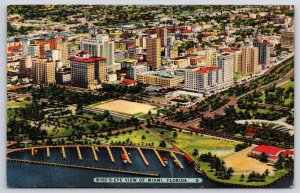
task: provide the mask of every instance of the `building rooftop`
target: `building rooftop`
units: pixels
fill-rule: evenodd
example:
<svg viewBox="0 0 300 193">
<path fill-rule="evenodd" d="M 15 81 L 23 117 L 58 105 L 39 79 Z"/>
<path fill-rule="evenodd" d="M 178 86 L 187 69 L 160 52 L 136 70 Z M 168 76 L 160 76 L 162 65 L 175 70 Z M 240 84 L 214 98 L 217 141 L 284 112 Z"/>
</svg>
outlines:
<svg viewBox="0 0 300 193">
<path fill-rule="evenodd" d="M 172 78 L 176 77 L 168 72 L 164 71 L 150 71 L 146 73 L 146 74 L 150 75 L 163 77 L 166 78 Z"/>
<path fill-rule="evenodd" d="M 86 58 L 75 57 L 71 58 L 68 60 L 76 62 L 89 63 L 97 61 L 104 61 L 107 59 L 100 57 L 92 57 Z"/>
<path fill-rule="evenodd" d="M 254 151 L 264 153 L 274 155 L 276 155 L 285 149 L 281 148 L 271 146 L 261 145 L 260 145 L 258 146 L 257 146 L 251 150 Z"/>
<path fill-rule="evenodd" d="M 215 67 L 203 67 L 205 68 L 201 68 L 195 71 L 196 73 L 205 74 L 203 73 L 208 73 L 210 71 L 214 71 L 218 69 Z"/>
<path fill-rule="evenodd" d="M 289 156 L 293 156 L 294 154 L 294 150 L 287 150 L 283 152 L 280 154 L 284 157 Z"/>
<path fill-rule="evenodd" d="M 118 63 L 125 62 L 129 63 L 133 63 L 139 61 L 137 59 L 125 58 L 126 59 L 122 59 L 115 61 Z"/>
<path fill-rule="evenodd" d="M 135 83 L 137 82 L 135 80 L 129 79 L 123 79 L 122 83 L 126 85 L 136 84 Z"/>
</svg>

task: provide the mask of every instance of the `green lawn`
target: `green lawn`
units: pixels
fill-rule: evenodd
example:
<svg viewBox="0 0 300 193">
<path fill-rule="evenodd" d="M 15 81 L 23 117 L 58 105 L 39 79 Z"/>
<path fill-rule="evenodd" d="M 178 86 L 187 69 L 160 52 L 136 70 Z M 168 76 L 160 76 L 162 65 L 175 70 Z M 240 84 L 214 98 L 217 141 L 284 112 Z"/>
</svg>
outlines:
<svg viewBox="0 0 300 193">
<path fill-rule="evenodd" d="M 280 88 L 284 88 L 286 90 L 290 87 L 294 88 L 294 81 L 289 81 L 279 86 Z M 291 95 L 291 93 L 289 97 L 290 98 L 284 99 L 284 105 L 288 105 L 294 100 Z M 264 92 L 259 98 L 264 102 L 265 102 L 266 98 L 266 96 Z M 275 94 L 275 92 L 268 92 L 271 94 Z"/>
<path fill-rule="evenodd" d="M 48 129 L 47 132 L 48 136 L 51 137 L 63 137 L 70 136 L 72 133 L 73 129 L 59 128 L 58 128 L 54 130 L 52 129 Z"/>
<path fill-rule="evenodd" d="M 203 172 L 205 172 L 209 178 L 213 179 L 217 181 L 222 182 L 236 184 L 247 185 L 258 186 L 267 185 L 287 174 L 289 172 L 286 170 L 281 170 L 275 171 L 275 174 L 271 176 L 266 177 L 264 182 L 247 182 L 247 175 L 245 175 L 245 177 L 243 181 L 242 182 L 239 175 L 234 175 L 230 178 L 232 179 L 224 180 L 226 179 L 220 179 L 215 176 L 214 175 L 214 169 L 213 172 L 209 166 L 209 163 L 200 162 L 200 166 Z"/>
<path fill-rule="evenodd" d="M 248 77 L 251 75 L 248 74 L 238 73 L 234 73 L 234 79 L 236 79 Z"/>
<path fill-rule="evenodd" d="M 31 104 L 31 101 L 23 100 L 21 101 L 16 102 L 18 101 L 9 101 L 7 102 L 7 106 L 8 108 L 12 107 L 16 107 L 20 108 L 21 107 L 25 107 L 27 105 Z"/>
<path fill-rule="evenodd" d="M 286 89 L 286 90 L 290 87 L 294 88 L 294 81 L 289 81 L 279 86 L 280 87 Z"/>
<path fill-rule="evenodd" d="M 103 121 L 97 121 L 93 119 L 93 115 L 85 112 L 81 115 L 75 115 L 71 117 L 60 118 L 59 117 L 57 122 L 55 119 L 49 119 L 50 123 L 46 124 L 57 125 L 58 129 L 56 129 L 53 133 L 53 129 L 46 130 L 50 137 L 66 137 L 71 135 L 72 131 L 76 131 L 72 128 L 72 123 L 76 126 L 84 127 L 86 129 L 84 133 L 87 134 L 91 132 L 88 127 L 91 124 L 97 124 L 101 129 L 105 123 L 106 126 L 110 125 L 109 124 L 106 117 Z M 119 117 L 113 116 L 114 121 L 120 121 L 125 119 Z M 102 131 L 97 131 L 100 132 Z"/>
<path fill-rule="evenodd" d="M 190 155 L 192 155 L 194 148 L 198 150 L 199 154 L 210 152 L 217 155 L 222 158 L 224 158 L 228 156 L 234 152 L 234 147 L 240 142 L 235 142 L 227 140 L 220 139 L 207 136 L 203 136 L 184 132 L 177 132 L 177 136 L 175 139 L 173 136 L 173 131 L 159 129 L 155 129 L 159 132 L 164 131 L 163 137 L 167 138 L 173 141 L 177 147 L 181 149 Z"/>
<path fill-rule="evenodd" d="M 98 138 L 99 141 L 104 143 L 119 142 L 125 142 L 129 139 L 130 141 L 136 145 L 145 146 L 152 144 L 153 141 L 153 147 L 159 147 L 161 140 L 149 132 L 148 134 L 144 129 L 141 129 L 137 130 L 132 130 L 132 132 L 127 131 L 118 135 L 115 134 L 109 137 L 108 141 L 104 138 Z M 142 139 L 142 136 L 146 137 L 144 138 L 146 139 Z M 169 147 L 168 145 L 167 147 Z"/>
</svg>

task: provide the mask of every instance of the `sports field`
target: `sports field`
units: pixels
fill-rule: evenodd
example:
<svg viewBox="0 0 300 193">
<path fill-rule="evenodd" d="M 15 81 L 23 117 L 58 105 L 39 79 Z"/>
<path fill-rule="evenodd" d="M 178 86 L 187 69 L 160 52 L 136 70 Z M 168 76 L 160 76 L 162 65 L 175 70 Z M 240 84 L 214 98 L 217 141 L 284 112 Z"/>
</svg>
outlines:
<svg viewBox="0 0 300 193">
<path fill-rule="evenodd" d="M 236 152 L 229 156 L 224 159 L 225 163 L 226 163 L 226 167 L 232 167 L 236 175 L 241 174 L 248 174 L 252 172 L 253 171 L 257 172 L 261 174 L 265 172 L 266 169 L 268 169 L 270 173 L 270 175 L 273 175 L 274 171 L 273 172 L 274 168 L 266 163 L 261 162 L 255 158 L 249 157 L 246 155 L 255 147 L 253 146 L 252 146 L 238 152 Z"/>
<path fill-rule="evenodd" d="M 150 110 L 152 114 L 154 114 L 156 113 L 155 106 L 145 104 L 134 102 L 123 100 L 115 100 L 104 103 L 95 105 L 92 106 L 95 108 L 104 109 L 102 110 L 107 110 L 124 114 L 134 115 L 138 115 L 147 114 L 149 111 Z"/>
</svg>

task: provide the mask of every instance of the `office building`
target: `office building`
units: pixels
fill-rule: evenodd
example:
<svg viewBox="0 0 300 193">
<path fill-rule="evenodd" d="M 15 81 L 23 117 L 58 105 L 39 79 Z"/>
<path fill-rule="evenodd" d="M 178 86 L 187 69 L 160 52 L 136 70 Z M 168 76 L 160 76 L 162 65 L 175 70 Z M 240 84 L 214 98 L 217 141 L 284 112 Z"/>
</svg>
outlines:
<svg viewBox="0 0 300 193">
<path fill-rule="evenodd" d="M 101 82 L 107 81 L 106 80 L 106 71 L 105 60 L 104 58 L 91 56 L 86 52 L 82 51 L 83 52 L 80 52 L 78 56 L 70 58 L 71 70 L 71 82 L 73 86 L 85 88 L 93 89 L 94 86 Z"/>
<path fill-rule="evenodd" d="M 55 76 L 55 70 L 56 66 L 55 62 L 50 60 L 37 58 L 32 58 L 32 75 L 33 83 L 46 86 L 53 85 L 56 83 Z"/>
<path fill-rule="evenodd" d="M 92 56 L 97 57 L 101 57 L 106 59 L 106 65 L 111 66 L 109 65 L 113 65 L 114 61 L 114 42 L 109 40 L 109 36 L 105 34 L 97 34 L 95 39 L 86 40 L 82 42 L 81 47 L 82 50 L 87 52 L 91 54 Z"/>
<path fill-rule="evenodd" d="M 147 38 L 146 41 L 146 46 L 147 48 L 146 53 L 147 55 L 146 60 L 148 64 L 148 65 L 152 70 L 154 69 L 158 69 L 160 67 L 161 63 L 161 50 L 160 39 L 158 38 Z"/>
</svg>

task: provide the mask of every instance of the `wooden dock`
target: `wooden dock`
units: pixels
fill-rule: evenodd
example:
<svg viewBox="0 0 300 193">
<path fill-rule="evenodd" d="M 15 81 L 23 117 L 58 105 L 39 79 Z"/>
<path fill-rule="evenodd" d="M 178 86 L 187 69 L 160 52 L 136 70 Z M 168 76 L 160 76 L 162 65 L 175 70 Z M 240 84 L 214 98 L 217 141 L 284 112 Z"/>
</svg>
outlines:
<svg viewBox="0 0 300 193">
<path fill-rule="evenodd" d="M 73 168 L 91 170 L 98 171 L 102 171 L 119 173 L 130 174 L 144 176 L 154 177 L 158 177 L 161 175 L 158 173 L 138 172 L 132 171 L 122 170 L 107 168 L 101 168 L 86 166 L 75 165 L 58 163 L 48 162 L 42 162 L 38 161 L 26 160 L 18 159 L 6 158 L 7 161 L 17 162 L 24 163 L 42 165 L 46 165 L 50 166 L 63 167 Z"/>
<path fill-rule="evenodd" d="M 66 159 L 66 155 L 64 146 L 62 146 L 61 149 L 63 158 Z"/>
<path fill-rule="evenodd" d="M 174 157 L 174 160 L 178 165 L 181 169 L 185 169 L 184 168 L 182 164 L 179 160 L 176 155 L 173 151 L 170 151 L 170 154 L 173 159 Z"/>
<path fill-rule="evenodd" d="M 98 159 L 96 151 L 94 146 L 91 147 L 92 149 L 95 161 L 98 161 Z"/>
<path fill-rule="evenodd" d="M 115 161 L 109 146 L 106 146 L 106 148 L 108 152 L 110 158 L 113 163 L 115 163 Z"/>
<path fill-rule="evenodd" d="M 46 147 L 47 156 L 49 159 L 50 155 L 50 148 L 48 147 Z"/>
<path fill-rule="evenodd" d="M 81 154 L 80 147 L 78 146 L 76 146 L 77 150 L 77 152 L 79 160 L 82 160 L 82 155 Z"/>
<path fill-rule="evenodd" d="M 34 155 L 34 148 L 31 148 L 31 153 L 33 157 Z"/>
<path fill-rule="evenodd" d="M 137 149 L 139 152 L 146 166 L 149 166 L 149 164 L 141 149 L 139 148 L 141 147 L 137 147 Z"/>
<path fill-rule="evenodd" d="M 156 155 L 163 167 L 166 167 L 166 165 L 160 156 L 156 149 L 154 147 L 153 151 L 154 151 Z"/>
<path fill-rule="evenodd" d="M 125 148 L 126 147 L 122 147 L 122 149 L 126 156 L 126 158 L 129 164 L 132 164 L 132 162 Z"/>
</svg>

